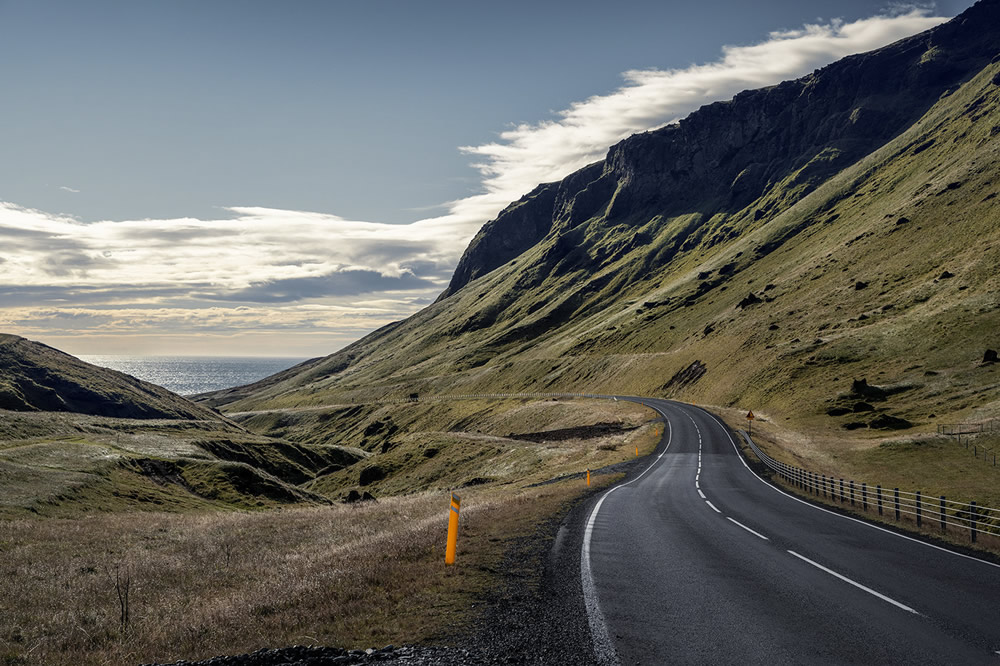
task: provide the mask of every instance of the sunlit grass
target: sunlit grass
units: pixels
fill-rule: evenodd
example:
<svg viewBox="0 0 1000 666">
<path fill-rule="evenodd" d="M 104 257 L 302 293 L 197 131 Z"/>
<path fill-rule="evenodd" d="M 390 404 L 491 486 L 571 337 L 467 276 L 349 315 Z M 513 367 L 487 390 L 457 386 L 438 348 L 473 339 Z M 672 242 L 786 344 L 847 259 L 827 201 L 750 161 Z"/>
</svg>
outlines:
<svg viewBox="0 0 1000 666">
<path fill-rule="evenodd" d="M 265 646 L 312 644 L 364 647 L 447 639 L 475 618 L 468 609 L 486 594 L 507 540 L 533 531 L 538 523 L 585 490 L 578 480 L 515 492 L 480 489 L 463 490 L 457 566 L 446 569 L 442 559 L 449 503 L 447 493 L 424 493 L 356 505 L 288 509 L 265 512 L 188 515 L 119 513 L 98 515 L 76 520 L 0 520 L 0 658 L 9 664 L 133 663 L 198 658 L 246 652 Z M 131 578 L 129 623 L 122 627 L 119 601 L 113 580 L 116 571 Z"/>
</svg>

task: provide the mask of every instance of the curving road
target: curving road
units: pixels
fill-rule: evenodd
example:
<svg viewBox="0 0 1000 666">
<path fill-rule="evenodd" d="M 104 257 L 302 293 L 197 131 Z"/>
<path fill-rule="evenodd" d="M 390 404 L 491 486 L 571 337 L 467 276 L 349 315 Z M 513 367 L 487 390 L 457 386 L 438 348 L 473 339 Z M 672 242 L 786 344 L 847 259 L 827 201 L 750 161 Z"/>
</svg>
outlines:
<svg viewBox="0 0 1000 666">
<path fill-rule="evenodd" d="M 665 400 L 633 399 L 657 410 L 667 421 L 664 437 L 650 463 L 631 479 L 597 496 L 586 522 L 581 555 L 581 578 L 597 663 L 628 664 L 1000 664 L 1000 566 L 946 550 L 814 506 L 790 496 L 757 477 L 743 462 L 727 429 L 714 416 L 699 408 Z"/>
</svg>

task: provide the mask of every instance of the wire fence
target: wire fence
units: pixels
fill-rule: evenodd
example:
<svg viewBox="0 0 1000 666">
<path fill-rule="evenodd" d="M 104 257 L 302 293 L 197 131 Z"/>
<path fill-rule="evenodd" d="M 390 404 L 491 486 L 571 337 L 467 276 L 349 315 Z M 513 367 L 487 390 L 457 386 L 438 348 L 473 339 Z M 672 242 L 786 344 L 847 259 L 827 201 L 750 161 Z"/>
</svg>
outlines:
<svg viewBox="0 0 1000 666">
<path fill-rule="evenodd" d="M 982 506 L 974 502 L 961 502 L 948 499 L 944 496 L 931 496 L 918 491 L 914 492 L 902 491 L 898 488 L 887 489 L 881 486 L 819 474 L 778 461 L 761 450 L 744 431 L 739 432 L 760 461 L 787 483 L 806 492 L 844 505 L 848 504 L 865 512 L 877 511 L 878 515 L 885 518 L 893 518 L 898 522 L 904 517 L 915 522 L 918 528 L 939 529 L 943 533 L 948 533 L 949 529 L 968 531 L 971 541 L 975 543 L 979 534 L 1000 535 L 1000 509 Z"/>
<path fill-rule="evenodd" d="M 1000 432 L 1000 423 L 995 418 L 988 421 L 978 422 L 970 422 L 954 424 L 937 424 L 937 430 L 938 434 L 953 436 L 970 435 L 986 433 Z"/>
<path fill-rule="evenodd" d="M 997 454 L 996 447 L 989 447 L 971 438 L 984 434 L 1000 433 L 1000 422 L 995 419 L 981 422 L 970 422 L 955 424 L 938 424 L 937 429 L 938 434 L 955 437 L 959 443 L 963 443 L 963 436 L 965 447 L 978 459 L 982 455 L 983 461 L 996 467 L 997 461 Z"/>
</svg>

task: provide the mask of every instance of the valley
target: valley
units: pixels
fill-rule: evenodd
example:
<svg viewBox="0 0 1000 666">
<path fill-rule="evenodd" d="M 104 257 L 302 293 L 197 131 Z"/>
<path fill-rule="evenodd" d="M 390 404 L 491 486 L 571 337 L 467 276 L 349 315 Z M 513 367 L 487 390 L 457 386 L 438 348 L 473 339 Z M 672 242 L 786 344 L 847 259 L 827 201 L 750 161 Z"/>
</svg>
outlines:
<svg viewBox="0 0 1000 666">
<path fill-rule="evenodd" d="M 170 662 L 301 644 L 361 649 L 389 644 L 441 649 L 428 663 L 620 663 L 619 655 L 706 663 L 712 648 L 728 662 L 780 652 L 786 661 L 887 661 L 894 655 L 989 657 L 995 640 L 978 610 L 973 637 L 958 598 L 975 593 L 965 572 L 992 590 L 1000 540 L 867 515 L 769 474 L 741 436 L 753 411 L 752 437 L 767 457 L 822 475 L 1000 508 L 1000 434 L 1000 145 L 1000 1 L 982 0 L 951 21 L 874 51 L 847 57 L 803 77 L 706 105 L 678 122 L 621 140 L 600 160 L 556 182 L 540 184 L 481 228 L 459 261 L 449 285 L 433 303 L 340 349 L 248 385 L 186 397 L 14 335 L 0 335 L 0 655 L 3 664 Z M 449 494 L 462 497 L 457 566 L 442 564 Z M 652 607 L 658 620 L 702 619 L 690 634 L 645 631 Z M 815 610 L 817 589 L 853 626 L 825 635 L 831 609 Z M 757 629 L 718 647 L 718 636 L 745 621 Z M 956 438 L 954 424 L 991 424 L 983 433 Z M 130 614 L 123 593 L 122 574 L 134 585 Z M 865 542 L 883 559 L 869 568 Z M 802 634 L 824 652 L 803 652 Z"/>
</svg>

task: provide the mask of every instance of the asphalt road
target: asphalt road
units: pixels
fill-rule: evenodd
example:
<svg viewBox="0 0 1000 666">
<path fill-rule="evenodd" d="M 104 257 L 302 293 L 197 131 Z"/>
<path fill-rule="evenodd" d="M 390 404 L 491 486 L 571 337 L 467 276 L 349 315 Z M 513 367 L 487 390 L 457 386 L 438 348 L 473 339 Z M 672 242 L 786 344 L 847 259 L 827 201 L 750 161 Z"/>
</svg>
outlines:
<svg viewBox="0 0 1000 666">
<path fill-rule="evenodd" d="M 597 663 L 635 664 L 1000 664 L 1000 567 L 918 541 L 816 507 L 788 495 L 757 477 L 743 462 L 727 429 L 711 413 L 667 400 L 642 400 L 665 416 L 668 426 L 652 463 L 625 482 L 597 496 L 587 519 L 581 551 L 581 578 Z"/>
</svg>

